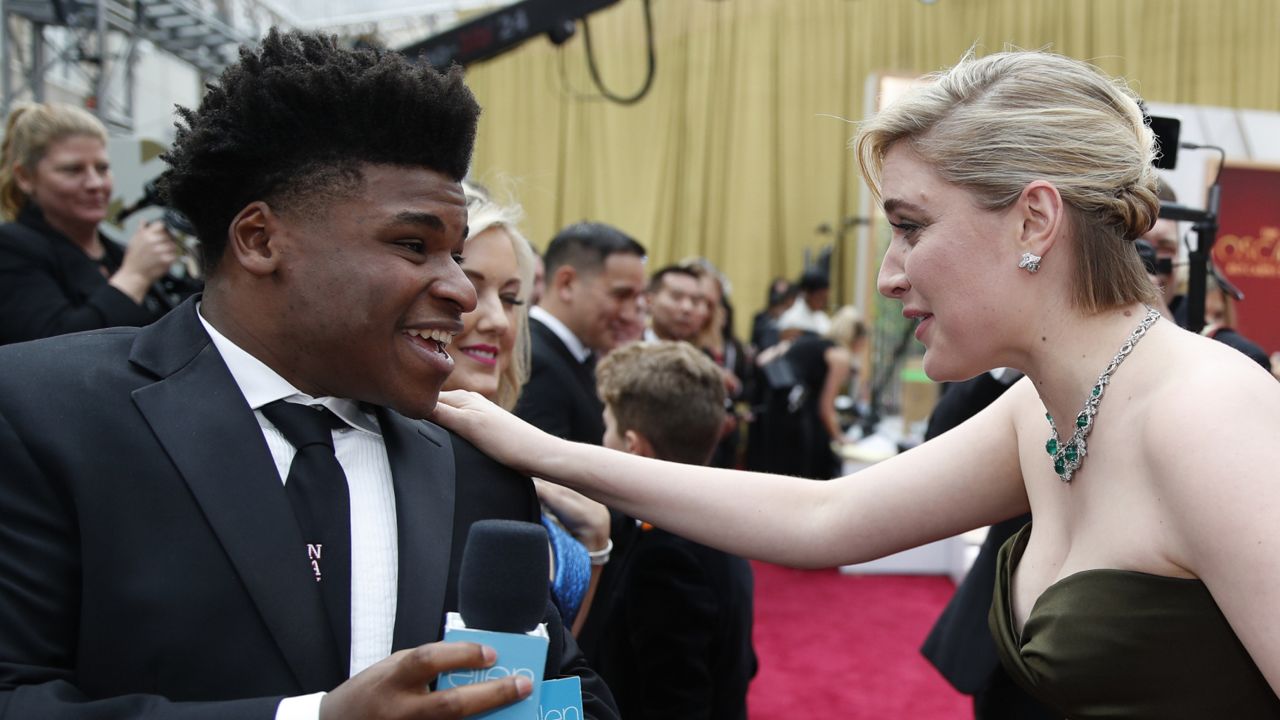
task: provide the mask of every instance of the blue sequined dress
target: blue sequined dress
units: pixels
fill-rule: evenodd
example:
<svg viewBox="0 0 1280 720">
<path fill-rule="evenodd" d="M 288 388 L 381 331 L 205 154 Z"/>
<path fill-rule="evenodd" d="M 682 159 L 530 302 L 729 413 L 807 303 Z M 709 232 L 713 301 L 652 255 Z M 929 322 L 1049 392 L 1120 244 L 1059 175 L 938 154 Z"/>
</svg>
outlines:
<svg viewBox="0 0 1280 720">
<path fill-rule="evenodd" d="M 553 576 L 551 586 L 552 596 L 566 626 L 571 626 L 580 609 L 588 588 L 591 574 L 591 566 L 587 548 L 570 534 L 552 515 L 544 510 L 541 520 L 548 533 L 554 560 Z"/>
</svg>

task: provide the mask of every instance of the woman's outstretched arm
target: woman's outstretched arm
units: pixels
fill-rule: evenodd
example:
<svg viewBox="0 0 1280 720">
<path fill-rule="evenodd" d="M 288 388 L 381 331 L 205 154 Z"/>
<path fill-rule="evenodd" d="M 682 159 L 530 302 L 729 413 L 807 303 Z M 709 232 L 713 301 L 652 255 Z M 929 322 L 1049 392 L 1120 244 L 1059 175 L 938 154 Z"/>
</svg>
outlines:
<svg viewBox="0 0 1280 720">
<path fill-rule="evenodd" d="M 822 567 L 866 561 L 1026 512 L 1028 504 L 1020 473 L 1013 413 L 1019 397 L 1033 391 L 1024 383 L 966 423 L 932 441 L 855 474 L 827 482 L 666 462 L 557 439 L 515 418 L 472 392 L 442 392 L 434 420 L 463 436 L 501 462 L 529 474 L 566 485 L 605 504 L 690 539 L 742 556 L 802 567 Z"/>
</svg>

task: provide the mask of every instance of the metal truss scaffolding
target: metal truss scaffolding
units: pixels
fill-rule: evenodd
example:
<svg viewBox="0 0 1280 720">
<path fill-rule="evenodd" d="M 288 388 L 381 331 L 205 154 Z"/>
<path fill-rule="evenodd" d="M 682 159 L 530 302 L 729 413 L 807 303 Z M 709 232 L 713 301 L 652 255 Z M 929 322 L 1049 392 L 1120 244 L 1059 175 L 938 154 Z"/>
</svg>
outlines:
<svg viewBox="0 0 1280 720">
<path fill-rule="evenodd" d="M 66 84 L 81 89 L 84 103 L 115 131 L 129 133 L 133 128 L 134 72 L 140 42 L 145 41 L 194 67 L 204 76 L 213 76 L 234 59 L 237 46 L 253 41 L 267 24 L 284 24 L 284 19 L 260 5 L 247 6 L 223 0 L 0 0 L 3 7 L 3 48 L 0 75 L 1 109 L 6 115 L 12 103 L 23 98 L 42 101 L 46 98 L 46 77 L 51 71 L 61 72 Z M 237 28 L 254 25 L 252 34 Z"/>
</svg>

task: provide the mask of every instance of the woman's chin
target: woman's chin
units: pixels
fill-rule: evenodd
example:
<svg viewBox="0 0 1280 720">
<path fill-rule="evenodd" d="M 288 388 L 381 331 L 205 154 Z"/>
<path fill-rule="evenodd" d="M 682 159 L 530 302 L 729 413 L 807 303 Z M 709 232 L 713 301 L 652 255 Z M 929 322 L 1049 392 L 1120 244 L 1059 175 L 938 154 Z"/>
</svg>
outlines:
<svg viewBox="0 0 1280 720">
<path fill-rule="evenodd" d="M 77 224 L 91 225 L 95 226 L 105 221 L 108 215 L 108 207 L 103 207 L 99 208 L 95 207 L 88 207 L 75 214 L 73 221 Z"/>
<path fill-rule="evenodd" d="M 458 363 L 443 386 L 443 390 L 466 390 L 475 392 L 491 400 L 496 397 L 498 388 L 498 377 L 496 371 L 488 371 L 484 369 L 464 367 L 462 361 Z"/>
<path fill-rule="evenodd" d="M 935 351 L 926 350 L 922 364 L 923 371 L 928 378 L 935 382 L 958 382 L 970 379 L 990 369 L 982 367 L 978 364 L 956 362 L 954 358 L 939 357 Z"/>
</svg>

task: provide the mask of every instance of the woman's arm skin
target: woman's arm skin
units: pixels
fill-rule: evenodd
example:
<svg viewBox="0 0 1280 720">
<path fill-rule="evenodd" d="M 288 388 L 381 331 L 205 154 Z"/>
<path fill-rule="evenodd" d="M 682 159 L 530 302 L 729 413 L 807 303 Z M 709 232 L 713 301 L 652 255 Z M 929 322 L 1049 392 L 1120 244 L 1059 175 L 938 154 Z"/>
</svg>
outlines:
<svg viewBox="0 0 1280 720">
<path fill-rule="evenodd" d="M 851 374 L 852 360 L 850 352 L 844 347 L 830 347 L 823 353 L 827 369 L 824 383 L 818 403 L 819 416 L 829 435 L 831 441 L 841 441 L 843 436 L 835 406 L 835 400 L 840 391 L 847 383 Z"/>
<path fill-rule="evenodd" d="M 494 458 L 526 473 L 564 484 L 629 515 L 641 517 L 671 532 L 734 554 L 800 567 L 823 567 L 865 561 L 995 522 L 1029 510 L 1018 463 L 1017 442 L 1012 415 L 1018 393 L 1011 391 L 968 422 L 931 442 L 847 477 L 825 482 L 664 462 L 556 439 L 504 412 L 471 392 L 443 392 L 434 419 L 476 444 Z"/>
</svg>

